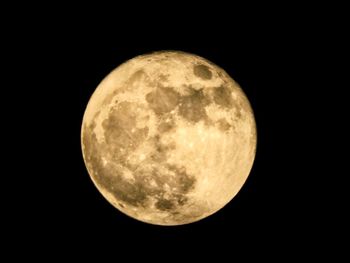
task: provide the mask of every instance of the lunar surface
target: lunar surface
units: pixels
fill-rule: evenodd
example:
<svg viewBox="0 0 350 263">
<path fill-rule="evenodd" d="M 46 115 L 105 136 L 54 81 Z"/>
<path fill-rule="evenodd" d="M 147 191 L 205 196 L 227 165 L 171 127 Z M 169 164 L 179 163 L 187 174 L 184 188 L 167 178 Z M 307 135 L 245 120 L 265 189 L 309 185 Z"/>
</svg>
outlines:
<svg viewBox="0 0 350 263">
<path fill-rule="evenodd" d="M 136 57 L 119 66 L 102 81 L 93 94 L 87 106 L 83 119 L 81 137 L 83 157 L 91 179 L 99 191 L 112 205 L 125 214 L 140 221 L 160 225 L 179 225 L 195 222 L 216 212 L 226 205 L 239 191 L 248 177 L 255 157 L 256 147 L 256 127 L 253 112 L 248 100 L 241 88 L 224 70 L 207 60 L 196 55 L 174 51 L 162 51 Z"/>
</svg>

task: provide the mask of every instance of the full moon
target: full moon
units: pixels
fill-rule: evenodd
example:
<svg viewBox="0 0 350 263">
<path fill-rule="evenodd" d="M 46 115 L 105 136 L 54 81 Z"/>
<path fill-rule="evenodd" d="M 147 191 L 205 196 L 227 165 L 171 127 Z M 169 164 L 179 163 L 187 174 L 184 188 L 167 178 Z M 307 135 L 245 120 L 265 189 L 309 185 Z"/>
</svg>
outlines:
<svg viewBox="0 0 350 263">
<path fill-rule="evenodd" d="M 94 184 L 103 196 L 116 208 L 128 216 L 143 222 L 159 225 L 180 225 L 195 222 L 215 213 L 231 201 L 241 188 L 249 175 L 255 157 L 257 136 L 254 115 L 248 99 L 240 87 L 222 68 L 203 58 L 193 54 L 175 51 L 161 51 L 136 57 L 115 68 L 98 86 L 89 101 L 82 121 L 81 140 L 83 157 L 89 174 Z"/>
</svg>

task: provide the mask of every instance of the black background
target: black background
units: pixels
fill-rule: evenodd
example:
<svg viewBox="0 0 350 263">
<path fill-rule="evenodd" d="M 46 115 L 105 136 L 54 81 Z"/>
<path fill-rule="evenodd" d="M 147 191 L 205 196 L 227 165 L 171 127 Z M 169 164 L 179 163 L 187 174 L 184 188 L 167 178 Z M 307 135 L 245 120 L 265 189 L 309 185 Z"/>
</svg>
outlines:
<svg viewBox="0 0 350 263">
<path fill-rule="evenodd" d="M 315 121 L 316 88 L 313 82 L 314 72 L 311 65 L 319 61 L 312 38 L 317 30 L 313 24 L 297 24 L 294 15 L 286 16 L 282 13 L 270 19 L 265 18 L 230 20 L 230 15 L 221 23 L 201 25 L 202 20 L 196 18 L 184 25 L 159 26 L 168 19 L 166 15 L 148 26 L 141 21 L 136 26 L 114 21 L 108 25 L 119 25 L 112 30 L 81 22 L 64 25 L 58 22 L 45 28 L 40 21 L 28 26 L 24 22 L 16 42 L 9 53 L 12 61 L 9 67 L 15 69 L 13 76 L 9 75 L 13 84 L 20 88 L 21 96 L 16 103 L 25 107 L 16 118 L 9 119 L 9 124 L 20 126 L 13 133 L 19 140 L 23 162 L 11 164 L 14 174 L 21 174 L 11 178 L 18 192 L 10 204 L 9 222 L 14 224 L 11 244 L 32 244 L 52 255 L 64 255 L 81 250 L 84 255 L 94 252 L 101 256 L 117 257 L 131 250 L 130 257 L 156 258 L 165 253 L 172 258 L 185 259 L 188 254 L 199 257 L 213 255 L 217 257 L 243 253 L 245 257 L 268 256 L 276 257 L 281 254 L 288 258 L 311 251 L 321 234 L 316 223 L 319 201 L 313 192 L 315 187 L 314 168 L 309 168 L 311 149 L 316 144 L 314 134 L 309 128 Z M 195 223 L 181 226 L 165 227 L 146 224 L 128 217 L 117 210 L 105 200 L 92 183 L 83 162 L 80 141 L 80 131 L 84 111 L 90 97 L 101 80 L 118 65 L 135 56 L 158 50 L 178 50 L 192 53 L 202 56 L 223 68 L 241 85 L 251 104 L 256 118 L 258 139 L 256 157 L 251 173 L 243 188 L 231 202 L 214 215 Z"/>
</svg>

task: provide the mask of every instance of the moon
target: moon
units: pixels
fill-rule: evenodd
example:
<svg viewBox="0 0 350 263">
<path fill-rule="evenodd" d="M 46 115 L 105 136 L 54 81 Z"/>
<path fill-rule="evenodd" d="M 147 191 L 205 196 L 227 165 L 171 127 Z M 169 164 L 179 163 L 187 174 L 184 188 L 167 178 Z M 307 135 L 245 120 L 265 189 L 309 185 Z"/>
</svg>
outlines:
<svg viewBox="0 0 350 263">
<path fill-rule="evenodd" d="M 159 225 L 180 225 L 195 222 L 214 214 L 234 198 L 245 182 L 251 170 L 255 156 L 257 139 L 256 126 L 253 111 L 246 96 L 240 87 L 223 69 L 211 62 L 197 55 L 176 51 L 161 51 L 135 57 L 114 69 L 98 86 L 88 102 L 82 122 L 81 141 L 83 157 L 89 174 L 94 184 L 102 195 L 116 208 L 126 215 L 143 222 Z"/>
</svg>

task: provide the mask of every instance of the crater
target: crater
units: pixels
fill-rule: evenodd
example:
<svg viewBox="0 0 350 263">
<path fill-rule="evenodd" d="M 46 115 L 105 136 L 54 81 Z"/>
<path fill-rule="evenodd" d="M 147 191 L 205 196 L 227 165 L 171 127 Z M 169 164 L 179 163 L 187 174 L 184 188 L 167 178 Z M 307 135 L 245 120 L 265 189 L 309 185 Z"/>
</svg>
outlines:
<svg viewBox="0 0 350 263">
<path fill-rule="evenodd" d="M 204 80 L 208 80 L 212 78 L 212 73 L 208 67 L 202 64 L 199 64 L 194 66 L 193 71 L 194 75 Z"/>
</svg>

